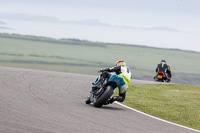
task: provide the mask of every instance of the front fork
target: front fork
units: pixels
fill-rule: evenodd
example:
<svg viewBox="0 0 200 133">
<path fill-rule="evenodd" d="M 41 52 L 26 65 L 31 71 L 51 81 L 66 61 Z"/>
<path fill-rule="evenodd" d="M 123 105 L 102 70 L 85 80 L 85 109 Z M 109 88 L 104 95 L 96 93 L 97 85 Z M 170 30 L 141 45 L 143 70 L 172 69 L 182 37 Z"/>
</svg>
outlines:
<svg viewBox="0 0 200 133">
<path fill-rule="evenodd" d="M 90 100 L 93 104 L 96 100 L 96 96 L 93 91 L 94 90 L 91 90 L 90 95 Z"/>
</svg>

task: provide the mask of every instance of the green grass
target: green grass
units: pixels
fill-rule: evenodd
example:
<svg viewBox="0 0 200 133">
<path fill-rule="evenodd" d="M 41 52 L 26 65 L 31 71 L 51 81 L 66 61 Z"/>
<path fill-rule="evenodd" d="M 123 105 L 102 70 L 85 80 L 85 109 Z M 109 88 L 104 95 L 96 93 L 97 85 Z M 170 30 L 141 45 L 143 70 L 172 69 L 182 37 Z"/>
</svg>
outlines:
<svg viewBox="0 0 200 133">
<path fill-rule="evenodd" d="M 151 85 L 152 84 L 148 84 L 146 85 L 131 85 L 128 89 L 126 98 L 124 102 L 124 104 L 128 106 L 139 110 L 157 117 L 173 122 L 193 128 L 200 130 L 200 86 L 198 85 L 192 85 L 170 84 L 158 84 L 160 85 L 155 84 Z"/>
<path fill-rule="evenodd" d="M 85 41 L 69 39 L 62 39 L 58 40 L 51 38 L 28 36 L 0 34 L 0 65 L 5 66 L 17 67 L 18 66 L 24 67 L 26 68 L 30 66 L 32 68 L 41 69 L 37 66 L 43 65 L 42 69 L 57 71 L 72 72 L 80 72 L 86 74 L 97 74 L 97 72 L 90 72 L 91 69 L 98 69 L 96 71 L 101 68 L 114 66 L 115 62 L 120 59 L 125 60 L 127 64 L 131 69 L 132 73 L 132 78 L 149 80 L 153 80 L 153 76 L 155 75 L 155 69 L 157 65 L 162 59 L 166 59 L 171 68 L 173 77 L 172 78 L 172 82 L 190 84 L 199 84 L 200 78 L 200 64 L 199 60 L 200 56 L 200 53 L 168 49 L 160 49 L 156 48 L 144 47 L 133 45 L 128 45 L 112 44 L 96 42 Z M 67 69 L 60 69 L 62 68 L 69 68 Z"/>
</svg>

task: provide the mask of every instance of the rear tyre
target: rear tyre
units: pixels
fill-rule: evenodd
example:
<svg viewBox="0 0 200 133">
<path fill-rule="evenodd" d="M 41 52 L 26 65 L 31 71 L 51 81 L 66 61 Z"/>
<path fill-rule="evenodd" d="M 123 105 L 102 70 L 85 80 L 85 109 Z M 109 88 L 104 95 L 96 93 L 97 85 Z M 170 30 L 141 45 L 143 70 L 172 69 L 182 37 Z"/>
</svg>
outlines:
<svg viewBox="0 0 200 133">
<path fill-rule="evenodd" d="M 170 82 L 170 79 L 168 79 L 164 80 L 168 83 Z"/>
<path fill-rule="evenodd" d="M 95 103 L 94 104 L 95 107 L 100 107 L 112 96 L 113 92 L 114 89 L 110 86 L 107 86 L 106 90 L 105 91 L 101 96 L 97 98 Z"/>
</svg>

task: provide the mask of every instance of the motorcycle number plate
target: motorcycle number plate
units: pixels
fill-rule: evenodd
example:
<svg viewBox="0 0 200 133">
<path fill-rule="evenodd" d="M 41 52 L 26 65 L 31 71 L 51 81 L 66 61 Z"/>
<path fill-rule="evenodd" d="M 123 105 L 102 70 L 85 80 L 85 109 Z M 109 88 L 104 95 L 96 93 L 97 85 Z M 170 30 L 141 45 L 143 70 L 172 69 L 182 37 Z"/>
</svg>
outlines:
<svg viewBox="0 0 200 133">
<path fill-rule="evenodd" d="M 162 79 L 163 76 L 162 75 L 158 75 L 157 77 L 158 79 Z"/>
</svg>

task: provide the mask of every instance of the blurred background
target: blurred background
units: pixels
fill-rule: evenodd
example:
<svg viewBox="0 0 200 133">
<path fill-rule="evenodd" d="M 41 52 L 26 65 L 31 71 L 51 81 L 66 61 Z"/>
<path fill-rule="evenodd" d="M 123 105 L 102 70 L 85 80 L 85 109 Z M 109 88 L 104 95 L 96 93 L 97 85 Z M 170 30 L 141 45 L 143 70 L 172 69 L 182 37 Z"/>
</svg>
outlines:
<svg viewBox="0 0 200 133">
<path fill-rule="evenodd" d="M 134 0 L 103 0 L 99 1 L 95 0 L 44 0 L 40 1 L 26 0 L 0 0 L 0 65 L 4 66 L 28 68 L 55 71 L 98 75 L 97 70 L 104 67 L 110 67 L 114 66 L 115 62 L 120 59 L 125 60 L 127 64 L 132 70 L 132 78 L 149 80 L 153 80 L 157 64 L 164 58 L 171 68 L 172 74 L 172 82 L 176 83 L 193 84 L 199 84 L 200 76 L 200 64 L 199 60 L 200 54 L 200 22 L 200 0 L 150 0 L 152 1 L 142 0 L 138 1 Z"/>
</svg>

